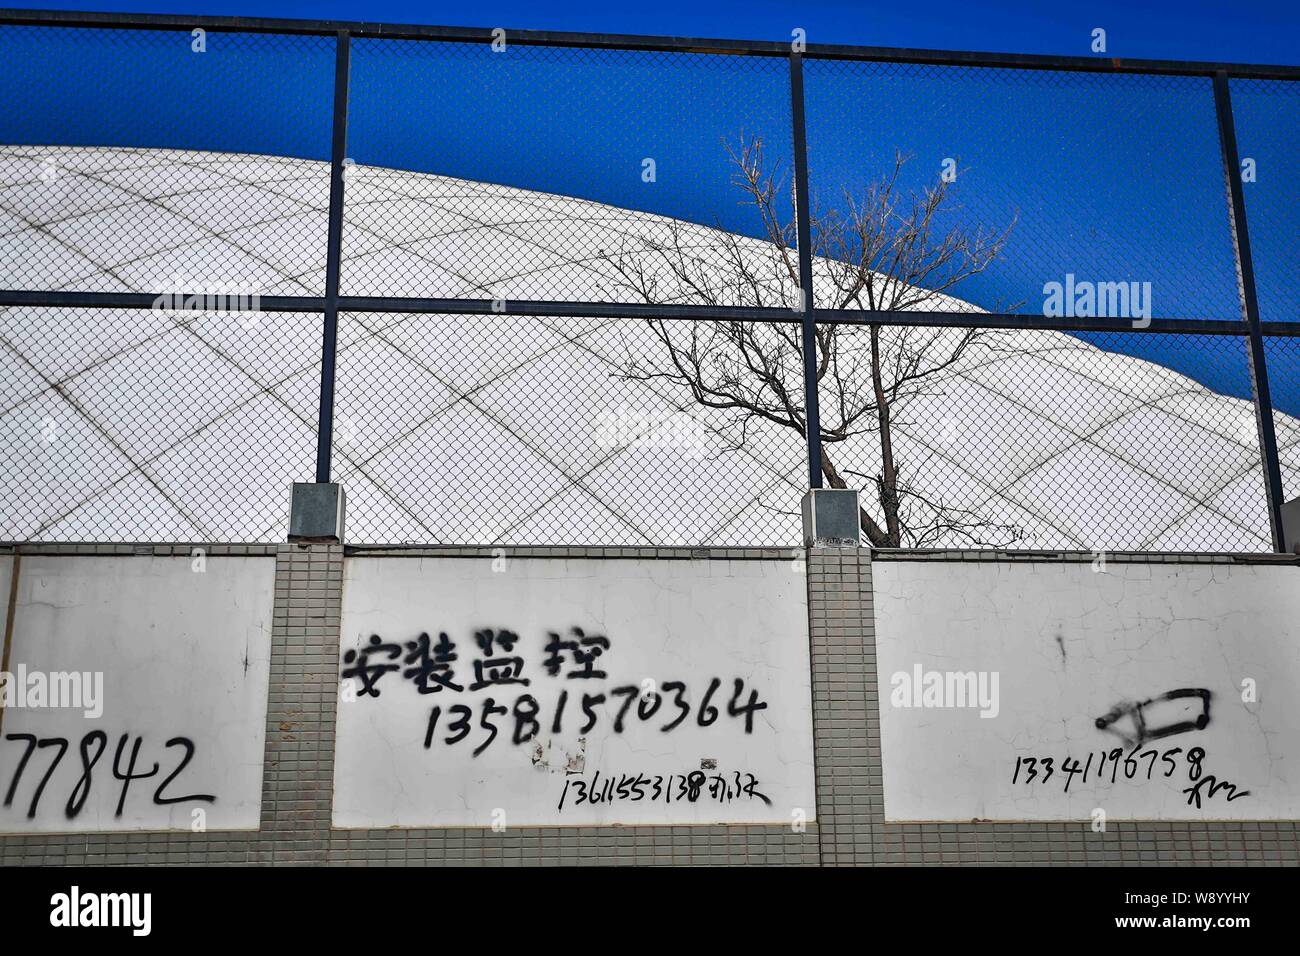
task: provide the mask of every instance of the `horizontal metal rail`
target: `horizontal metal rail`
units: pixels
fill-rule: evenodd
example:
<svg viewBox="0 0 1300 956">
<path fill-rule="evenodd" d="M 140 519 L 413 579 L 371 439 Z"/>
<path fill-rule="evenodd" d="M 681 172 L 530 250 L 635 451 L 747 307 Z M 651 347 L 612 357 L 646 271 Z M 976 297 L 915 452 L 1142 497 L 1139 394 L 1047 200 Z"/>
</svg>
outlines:
<svg viewBox="0 0 1300 956">
<path fill-rule="evenodd" d="M 339 312 L 478 315 L 499 314 L 524 316 L 800 323 L 802 314 L 792 309 L 773 307 L 737 307 L 577 301 L 343 296 L 337 298 Z M 961 327 L 1058 331 L 1230 335 L 1247 335 L 1248 327 L 1242 320 L 1154 318 L 1139 325 L 1129 318 L 1095 317 L 1046 317 L 1029 313 L 1004 313 L 937 311 L 877 311 L 813 309 L 816 324 L 830 324 Z M 0 290 L 0 307 L 155 309 L 159 296 L 148 293 Z M 271 296 L 258 297 L 260 311 L 324 313 L 328 308 L 326 296 Z M 1264 336 L 1300 337 L 1300 322 L 1260 322 L 1260 330 Z M 202 298 L 202 290 L 189 293 L 167 293 L 172 303 L 192 295 Z M 205 311 L 197 305 L 192 311 Z"/>
<path fill-rule="evenodd" d="M 350 21 L 25 10 L 0 8 L 0 24 L 151 30 L 190 30 L 198 27 L 208 31 L 333 36 L 344 30 L 354 37 L 460 42 L 491 42 L 496 27 L 473 28 Z M 801 53 L 807 60 L 816 58 L 976 67 L 1103 73 L 1131 73 L 1211 77 L 1220 72 L 1239 78 L 1300 80 L 1300 66 L 1220 63 L 1212 62 L 974 52 L 808 43 Z M 673 37 L 506 29 L 507 42 L 523 45 L 573 48 L 786 57 L 791 53 L 791 42 Z"/>
</svg>

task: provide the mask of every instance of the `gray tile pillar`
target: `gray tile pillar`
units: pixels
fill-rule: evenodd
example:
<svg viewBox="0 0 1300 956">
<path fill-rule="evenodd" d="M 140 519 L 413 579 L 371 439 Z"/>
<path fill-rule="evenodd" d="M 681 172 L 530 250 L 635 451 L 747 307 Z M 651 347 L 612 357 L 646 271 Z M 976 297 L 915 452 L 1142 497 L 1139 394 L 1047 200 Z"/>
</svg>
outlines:
<svg viewBox="0 0 1300 956">
<path fill-rule="evenodd" d="M 881 797 L 877 712 L 869 703 L 874 697 L 874 649 L 870 550 L 859 548 L 810 548 L 808 556 L 808 592 L 813 690 L 814 742 L 821 863 L 826 866 L 867 865 L 872 863 L 873 818 L 880 817 Z"/>
<path fill-rule="evenodd" d="M 258 863 L 319 864 L 327 862 L 332 801 L 335 715 L 338 698 L 338 652 L 344 558 L 342 545 L 329 543 L 293 543 L 280 546 L 277 553 L 271 665 L 266 731 L 261 828 L 257 853 Z"/>
</svg>

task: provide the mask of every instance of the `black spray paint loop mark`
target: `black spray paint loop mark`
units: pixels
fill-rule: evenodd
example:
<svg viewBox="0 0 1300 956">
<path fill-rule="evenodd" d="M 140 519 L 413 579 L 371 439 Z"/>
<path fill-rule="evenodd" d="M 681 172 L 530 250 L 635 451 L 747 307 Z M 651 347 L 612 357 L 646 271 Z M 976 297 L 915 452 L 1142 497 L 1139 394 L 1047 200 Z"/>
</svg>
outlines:
<svg viewBox="0 0 1300 956">
<path fill-rule="evenodd" d="M 1120 737 L 1128 747 L 1136 747 L 1148 741 L 1204 728 L 1210 723 L 1210 702 L 1213 694 L 1208 690 L 1201 688 L 1180 688 L 1138 703 L 1120 703 L 1094 722 L 1097 728 Z M 1187 700 L 1193 698 L 1200 699 L 1202 712 L 1193 719 L 1176 722 L 1156 727 L 1148 727 L 1146 709 L 1167 701 Z M 1131 734 L 1126 734 L 1116 727 L 1117 722 L 1127 716 L 1132 716 L 1134 728 Z"/>
</svg>

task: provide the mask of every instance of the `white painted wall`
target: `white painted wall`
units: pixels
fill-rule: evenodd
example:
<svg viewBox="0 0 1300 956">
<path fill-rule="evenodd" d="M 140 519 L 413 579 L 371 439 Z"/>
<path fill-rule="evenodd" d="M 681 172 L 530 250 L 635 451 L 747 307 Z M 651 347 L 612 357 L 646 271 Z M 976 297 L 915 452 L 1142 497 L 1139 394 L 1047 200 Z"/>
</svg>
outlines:
<svg viewBox="0 0 1300 956">
<path fill-rule="evenodd" d="M 70 743 L 43 790 L 34 819 L 27 816 L 35 792 L 59 750 L 57 743 L 34 751 L 19 779 L 9 806 L 0 806 L 0 833 L 191 829 L 199 819 L 209 829 L 255 829 L 259 822 L 275 564 L 274 557 L 208 557 L 201 574 L 186 557 L 23 556 L 20 566 L 9 670 L 16 681 L 18 671 L 102 674 L 103 715 L 88 719 L 83 708 L 6 707 L 2 716 L 4 737 L 32 733 L 41 740 L 66 739 Z M 0 739 L 0 801 L 7 795 L 28 745 L 22 740 Z M 90 791 L 79 813 L 69 818 L 66 805 L 83 776 L 82 741 L 98 730 L 107 736 L 102 754 L 94 737 L 86 743 L 91 761 Z M 215 795 L 215 802 L 192 800 L 166 805 L 155 804 L 154 793 L 185 757 L 185 747 L 165 743 L 181 736 L 193 741 L 194 757 L 160 794 L 163 799 L 200 794 Z M 135 774 L 148 774 L 157 764 L 158 774 L 130 782 L 120 816 L 116 811 L 124 782 L 114 776 L 115 755 L 123 735 L 129 735 L 117 771 L 125 776 L 136 739 L 141 739 Z"/>
<path fill-rule="evenodd" d="M 339 703 L 333 816 L 336 826 L 347 827 L 490 826 L 760 822 L 783 824 L 815 816 L 805 576 L 789 562 L 548 559 L 493 559 L 349 558 L 344 585 L 341 655 L 368 642 L 372 633 L 403 646 L 423 632 L 455 642 L 454 680 L 465 689 L 424 694 L 398 670 L 377 679 L 378 697 L 360 693 Z M 513 630 L 528 685 L 470 690 L 480 652 L 473 635 L 481 628 Z M 603 680 L 569 679 L 570 663 L 552 677 L 544 665 L 549 630 L 568 640 L 574 626 L 611 641 L 596 665 L 608 673 Z M 624 699 L 611 690 L 648 681 L 683 681 L 691 714 L 671 732 L 660 729 L 680 714 L 669 693 L 649 720 L 640 720 L 634 701 L 621 734 L 612 726 Z M 540 707 L 540 733 L 515 745 L 513 715 L 488 717 L 500 727 L 496 740 L 476 757 L 471 754 L 489 735 L 479 724 L 487 698 L 511 708 L 522 693 L 535 697 Z M 753 689 L 768 708 L 755 713 L 751 734 L 745 731 L 745 717 L 728 715 L 736 677 L 744 680 L 743 704 Z M 454 704 L 472 707 L 472 731 L 463 739 L 448 745 Z M 720 713 L 711 727 L 697 724 L 703 698 L 713 678 L 723 681 L 712 700 Z M 594 728 L 583 734 L 582 694 L 605 693 Z M 691 802 L 679 779 L 696 770 L 710 778 L 700 797 Z M 579 804 L 579 781 L 601 792 L 613 777 L 614 799 Z M 551 728 L 562 691 L 570 694 L 559 734 Z M 424 748 L 432 708 L 442 708 L 432 745 Z M 344 698 L 363 687 L 359 678 L 343 679 Z M 639 802 L 629 780 L 644 778 Z M 747 786 L 771 803 L 735 791 Z"/>
<path fill-rule="evenodd" d="M 873 567 L 886 819 L 894 820 L 1091 820 L 1099 807 L 1109 820 L 1298 819 L 1300 810 L 1300 573 L 1288 566 L 1108 563 L 1103 573 L 1088 563 L 883 562 Z M 1100 754 L 1120 746 L 1125 757 L 1134 752 L 1113 730 L 1134 739 L 1131 714 L 1102 730 L 1095 723 L 1122 702 L 1138 703 L 1184 688 L 1210 690 L 1209 724 L 1138 745 L 1134 765 L 1107 760 L 1099 780 Z M 908 708 L 891 678 L 900 671 L 911 675 L 918 664 L 924 672 L 998 672 L 998 715 L 984 719 L 976 708 Z M 1142 710 L 1150 730 L 1194 720 L 1204 709 L 1198 697 L 1152 703 Z M 1209 795 L 1206 776 L 1250 793 L 1228 801 L 1229 789 Z M 1200 781 L 1193 781 L 1187 754 L 1195 747 L 1204 751 Z M 1077 758 L 1080 768 L 1065 793 L 1064 759 Z M 1054 759 L 1051 778 L 1044 763 L 1015 765 L 1018 757 Z M 1243 680 L 1254 680 L 1258 699 L 1243 702 Z M 1202 808 L 1189 805 L 1189 792 L 1200 783 Z M 1081 778 L 1090 753 L 1093 757 L 1087 783 Z"/>
</svg>

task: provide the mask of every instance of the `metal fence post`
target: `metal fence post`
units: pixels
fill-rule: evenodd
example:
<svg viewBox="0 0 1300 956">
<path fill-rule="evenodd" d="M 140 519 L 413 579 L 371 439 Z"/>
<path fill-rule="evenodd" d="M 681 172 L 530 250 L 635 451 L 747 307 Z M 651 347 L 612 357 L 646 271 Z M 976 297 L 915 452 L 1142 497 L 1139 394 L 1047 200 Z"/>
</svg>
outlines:
<svg viewBox="0 0 1300 956">
<path fill-rule="evenodd" d="M 316 474 L 316 482 L 330 482 L 331 467 L 336 361 L 339 287 L 344 194 L 344 163 L 347 146 L 347 132 L 351 34 L 347 31 L 340 31 L 337 36 L 333 113 L 330 187 L 329 200 L 324 312 Z"/>
<path fill-rule="evenodd" d="M 1228 74 L 1221 69 L 1215 73 L 1213 83 L 1223 168 L 1228 196 L 1230 224 L 1236 257 L 1241 309 L 1247 332 L 1249 364 L 1254 394 L 1258 436 L 1264 468 L 1265 489 L 1274 551 L 1284 551 L 1281 519 L 1282 485 L 1264 346 L 1261 329 L 1239 158 L 1231 102 Z"/>
<path fill-rule="evenodd" d="M 809 191 L 802 58 L 798 52 L 792 52 L 789 57 L 790 69 L 795 187 L 795 205 L 798 251 L 801 318 L 801 339 L 805 400 L 806 438 L 810 488 L 823 488 L 822 476 L 815 317 L 813 283 Z"/>
</svg>

